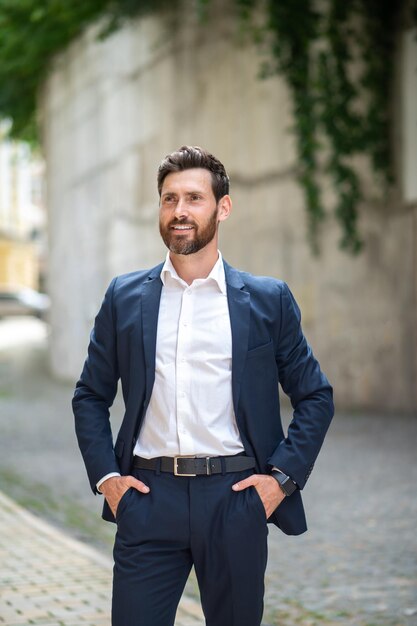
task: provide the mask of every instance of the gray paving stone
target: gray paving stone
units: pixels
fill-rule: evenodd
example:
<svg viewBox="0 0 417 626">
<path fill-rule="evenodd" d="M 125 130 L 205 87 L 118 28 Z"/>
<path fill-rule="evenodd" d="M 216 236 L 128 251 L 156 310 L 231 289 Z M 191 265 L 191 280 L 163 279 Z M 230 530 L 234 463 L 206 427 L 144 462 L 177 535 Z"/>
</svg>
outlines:
<svg viewBox="0 0 417 626">
<path fill-rule="evenodd" d="M 417 415 L 352 413 L 336 415 L 319 459 L 303 494 L 310 531 L 300 537 L 287 537 L 275 528 L 270 527 L 264 622 L 276 626 L 317 626 L 417 626 Z M 45 493 L 58 500 L 64 493 L 67 500 L 96 513 L 98 526 L 102 500 L 92 497 L 75 440 L 70 403 L 73 387 L 50 379 L 47 373 L 45 341 L 1 349 L 1 333 L 6 333 L 10 347 L 10 332 L 15 332 L 23 321 L 10 322 L 0 320 L 0 472 L 12 471 L 23 483 L 35 481 L 45 486 Z M 58 572 L 65 578 L 71 577 L 70 598 L 85 598 L 86 588 L 91 588 L 92 570 L 97 567 L 94 595 L 98 603 L 89 606 L 107 606 L 110 586 L 110 549 L 96 555 L 104 559 L 100 568 L 88 556 L 88 550 L 74 553 L 68 564 L 60 555 L 60 548 L 47 535 L 35 530 L 37 541 L 22 531 L 27 523 L 18 516 L 13 521 L 13 537 L 5 547 L 0 532 L 0 608 L 6 591 L 14 597 L 36 598 L 43 594 L 62 601 L 67 591 L 60 584 Z M 114 405 L 113 420 L 116 425 L 123 410 L 118 399 Z M 27 554 L 33 550 L 33 563 L 29 571 L 23 567 Z M 88 626 L 88 621 L 73 619 L 64 626 Z M 59 512 L 50 511 L 50 518 L 64 524 Z M 3 549 L 7 549 L 9 557 L 7 570 L 3 565 Z M 189 595 L 196 595 L 194 582 L 187 588 Z M 16 614 L 16 626 L 26 623 Z M 0 625 L 6 624 L 0 609 Z M 184 619 L 191 620 L 192 616 L 184 611 Z M 8 491 L 7 481 L 2 490 Z"/>
<path fill-rule="evenodd" d="M 25 510 L 0 491 L 0 623 L 9 626 L 35 625 L 54 626 L 73 626 L 77 625 L 109 626 L 112 567 L 112 562 L 97 551 L 78 542 Z M 179 607 L 176 626 L 199 626 L 203 623 L 199 606 L 193 599 L 185 597 Z M 54 558 L 42 557 L 45 541 L 53 546 Z M 15 544 L 21 542 L 26 548 L 16 560 Z M 82 579 L 88 580 L 88 587 L 79 584 Z M 44 582 L 50 580 L 50 586 Z"/>
</svg>

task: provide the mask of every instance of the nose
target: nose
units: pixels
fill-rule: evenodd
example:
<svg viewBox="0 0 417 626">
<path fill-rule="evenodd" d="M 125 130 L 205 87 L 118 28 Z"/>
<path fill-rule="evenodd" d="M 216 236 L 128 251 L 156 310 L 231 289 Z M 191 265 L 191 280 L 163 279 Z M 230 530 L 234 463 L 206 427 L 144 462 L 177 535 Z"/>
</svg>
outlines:
<svg viewBox="0 0 417 626">
<path fill-rule="evenodd" d="M 181 219 L 185 218 L 188 214 L 188 208 L 186 200 L 183 198 L 179 198 L 177 204 L 176 203 L 174 214 L 177 219 Z"/>
</svg>

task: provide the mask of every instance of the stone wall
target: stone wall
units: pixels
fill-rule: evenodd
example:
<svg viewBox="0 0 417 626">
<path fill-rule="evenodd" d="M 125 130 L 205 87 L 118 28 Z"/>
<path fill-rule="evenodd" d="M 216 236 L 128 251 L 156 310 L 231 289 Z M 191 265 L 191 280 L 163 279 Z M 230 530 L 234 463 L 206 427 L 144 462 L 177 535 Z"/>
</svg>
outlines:
<svg viewBox="0 0 417 626">
<path fill-rule="evenodd" d="M 56 59 L 42 95 L 43 138 L 48 168 L 48 200 L 50 223 L 50 290 L 53 300 L 51 319 L 51 365 L 55 375 L 76 380 L 82 366 L 90 329 L 107 283 L 116 274 L 153 265 L 165 256 L 157 228 L 156 170 L 162 156 L 186 142 L 207 147 L 225 163 L 231 177 L 234 214 L 222 227 L 221 248 L 229 263 L 253 272 L 271 274 L 288 281 L 300 304 L 307 336 L 335 388 L 337 407 L 409 411 L 417 409 L 416 318 L 416 251 L 417 219 L 416 204 L 405 204 L 399 196 L 386 205 L 374 200 L 362 208 L 361 227 L 366 243 L 365 252 L 355 259 L 338 250 L 338 228 L 330 215 L 323 232 L 321 257 L 313 259 L 308 248 L 302 196 L 294 176 L 296 157 L 291 133 L 291 100 L 283 80 L 276 78 L 261 82 L 257 77 L 261 56 L 249 42 L 238 38 L 231 16 L 202 25 L 186 13 L 175 21 L 170 15 L 136 21 L 103 42 L 96 41 L 97 28 L 93 28 Z M 331 204 L 331 190 L 325 192 Z"/>
</svg>

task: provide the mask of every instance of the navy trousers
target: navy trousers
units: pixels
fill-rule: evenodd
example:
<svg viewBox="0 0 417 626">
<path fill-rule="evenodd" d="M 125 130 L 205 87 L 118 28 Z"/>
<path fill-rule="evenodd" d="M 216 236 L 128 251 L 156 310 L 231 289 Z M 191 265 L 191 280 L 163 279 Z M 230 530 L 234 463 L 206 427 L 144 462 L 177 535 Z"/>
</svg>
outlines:
<svg viewBox="0 0 417 626">
<path fill-rule="evenodd" d="M 264 578 L 267 559 L 267 527 L 264 507 L 254 487 L 238 492 L 231 491 L 232 485 L 251 474 L 253 470 L 208 476 L 182 477 L 146 470 L 134 470 L 133 474 L 150 487 L 150 494 L 143 494 L 131 488 L 123 496 L 117 511 L 117 530 L 114 549 L 114 566 L 112 626 L 173 626 L 179 601 L 192 566 L 194 566 L 200 590 L 202 606 L 207 626 L 260 626 L 263 612 Z"/>
</svg>

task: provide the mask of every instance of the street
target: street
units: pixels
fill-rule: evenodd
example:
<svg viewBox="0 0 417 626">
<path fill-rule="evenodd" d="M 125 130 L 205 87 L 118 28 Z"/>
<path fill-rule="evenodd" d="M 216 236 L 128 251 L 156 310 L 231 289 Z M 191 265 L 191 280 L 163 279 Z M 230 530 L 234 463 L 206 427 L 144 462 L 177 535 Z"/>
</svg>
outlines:
<svg viewBox="0 0 417 626">
<path fill-rule="evenodd" d="M 270 555 L 266 581 L 266 605 L 264 622 L 284 626 L 292 624 L 342 624 L 354 626 L 417 626 L 417 416 L 384 414 L 337 413 L 304 494 L 309 532 L 299 537 L 287 537 L 274 527 L 269 530 Z M 74 435 L 71 401 L 74 385 L 50 379 L 47 363 L 47 326 L 34 317 L 0 319 L 0 490 L 73 536 L 95 546 L 110 557 L 114 528 L 99 519 L 102 500 L 91 493 Z M 119 399 L 113 407 L 116 424 L 123 410 Z M 193 578 L 187 586 L 188 593 L 197 594 Z"/>
</svg>

